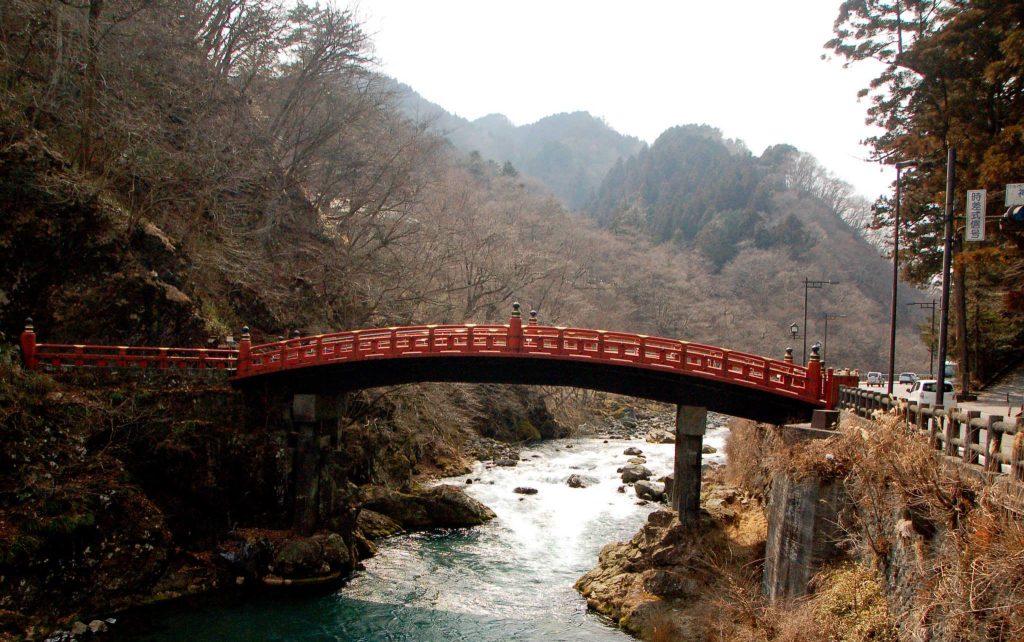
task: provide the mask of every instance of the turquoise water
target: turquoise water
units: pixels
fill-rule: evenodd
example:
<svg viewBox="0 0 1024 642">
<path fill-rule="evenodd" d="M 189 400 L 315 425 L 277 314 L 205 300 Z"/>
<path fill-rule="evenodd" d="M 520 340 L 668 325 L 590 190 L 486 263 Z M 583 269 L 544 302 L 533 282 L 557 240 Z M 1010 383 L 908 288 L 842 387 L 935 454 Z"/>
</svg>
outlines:
<svg viewBox="0 0 1024 642">
<path fill-rule="evenodd" d="M 487 468 L 479 464 L 472 474 L 445 481 L 459 484 L 498 513 L 498 519 L 479 528 L 399 536 L 381 544 L 380 552 L 337 593 L 324 596 L 265 595 L 228 604 L 193 606 L 179 605 L 113 626 L 127 639 L 157 642 L 242 641 L 439 642 L 632 640 L 607 622 L 587 611 L 585 602 L 572 587 L 577 577 L 594 567 L 602 545 L 630 538 L 656 506 L 639 506 L 631 488 L 618 494 L 619 479 L 615 469 L 625 463 L 624 448 L 632 444 L 642 448 L 656 477 L 671 471 L 673 446 L 614 440 L 581 439 L 558 441 L 523 450 L 521 464 L 512 468 Z M 571 489 L 564 482 L 573 472 L 593 478 L 593 486 Z M 725 430 L 711 430 L 704 441 L 720 448 Z M 538 488 L 538 494 L 524 497 L 512 492 L 517 485 Z M 466 485 L 466 477 L 479 481 Z"/>
</svg>

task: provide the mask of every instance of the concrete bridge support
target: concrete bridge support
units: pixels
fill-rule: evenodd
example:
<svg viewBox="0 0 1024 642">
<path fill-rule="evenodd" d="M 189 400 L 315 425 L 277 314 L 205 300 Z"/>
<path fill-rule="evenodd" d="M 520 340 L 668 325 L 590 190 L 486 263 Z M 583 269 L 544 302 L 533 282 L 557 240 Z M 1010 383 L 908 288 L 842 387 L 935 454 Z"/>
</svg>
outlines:
<svg viewBox="0 0 1024 642">
<path fill-rule="evenodd" d="M 293 394 L 290 408 L 290 416 L 295 442 L 292 466 L 293 478 L 292 510 L 293 514 L 292 526 L 297 532 L 309 536 L 320 526 L 326 507 L 328 515 L 331 511 L 324 503 L 330 504 L 331 486 L 329 480 L 322 480 L 325 471 L 329 469 L 333 453 L 332 442 L 336 440 L 339 427 L 341 395 Z"/>
<path fill-rule="evenodd" d="M 700 503 L 703 436 L 706 431 L 707 411 L 705 407 L 677 405 L 675 445 L 674 477 L 671 495 L 672 499 L 672 508 L 677 511 L 681 523 L 696 523 L 699 516 Z"/>
</svg>

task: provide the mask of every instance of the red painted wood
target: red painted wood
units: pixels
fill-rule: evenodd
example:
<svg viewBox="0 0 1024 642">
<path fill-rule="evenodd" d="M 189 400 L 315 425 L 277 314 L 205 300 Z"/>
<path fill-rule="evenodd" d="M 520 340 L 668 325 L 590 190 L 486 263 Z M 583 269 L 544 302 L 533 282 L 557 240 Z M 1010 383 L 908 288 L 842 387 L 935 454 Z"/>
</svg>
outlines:
<svg viewBox="0 0 1024 642">
<path fill-rule="evenodd" d="M 515 317 L 511 325 L 431 325 L 353 330 L 252 345 L 245 335 L 238 350 L 76 345 L 34 343 L 34 336 L 23 336 L 23 351 L 31 355 L 25 365 L 116 367 L 203 369 L 235 369 L 234 378 L 239 380 L 280 371 L 344 362 L 386 359 L 474 356 L 590 361 L 681 374 L 731 383 L 821 405 L 833 400 L 823 398 L 832 386 L 823 386 L 818 362 L 807 368 L 787 362 L 680 340 L 609 331 L 524 324 Z"/>
</svg>

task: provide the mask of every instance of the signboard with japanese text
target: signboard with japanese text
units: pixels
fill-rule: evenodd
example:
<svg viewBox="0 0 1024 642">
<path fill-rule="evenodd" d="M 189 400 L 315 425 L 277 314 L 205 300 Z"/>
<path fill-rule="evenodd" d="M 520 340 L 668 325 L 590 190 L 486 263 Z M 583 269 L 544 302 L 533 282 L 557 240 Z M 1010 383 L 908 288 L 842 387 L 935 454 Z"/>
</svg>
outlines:
<svg viewBox="0 0 1024 642">
<path fill-rule="evenodd" d="M 984 241 L 985 235 L 986 190 L 967 190 L 967 197 L 966 226 L 966 241 Z"/>
<path fill-rule="evenodd" d="M 1009 207 L 1019 205 L 1024 205 L 1024 183 L 1020 183 L 1016 184 L 1007 184 L 1005 192 L 1005 206 Z"/>
</svg>

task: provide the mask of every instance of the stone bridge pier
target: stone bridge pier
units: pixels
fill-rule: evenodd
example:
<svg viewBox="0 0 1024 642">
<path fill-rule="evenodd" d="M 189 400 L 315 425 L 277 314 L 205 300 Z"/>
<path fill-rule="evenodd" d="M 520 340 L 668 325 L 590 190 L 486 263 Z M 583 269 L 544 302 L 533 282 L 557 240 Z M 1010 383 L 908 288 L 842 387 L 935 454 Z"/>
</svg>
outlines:
<svg viewBox="0 0 1024 642">
<path fill-rule="evenodd" d="M 699 516 L 700 504 L 703 437 L 706 431 L 707 417 L 707 407 L 676 405 L 674 477 L 671 493 L 672 508 L 677 511 L 681 523 L 695 523 Z"/>
<path fill-rule="evenodd" d="M 345 486 L 345 458 L 341 432 L 345 393 L 310 393 L 280 390 L 248 390 L 246 394 L 247 413 L 250 418 L 250 429 L 266 431 L 275 434 L 279 449 L 277 472 L 281 510 L 290 516 L 290 525 L 298 533 L 309 535 L 324 527 L 340 531 L 345 527 L 338 520 L 345 521 L 350 511 L 351 493 Z"/>
</svg>

